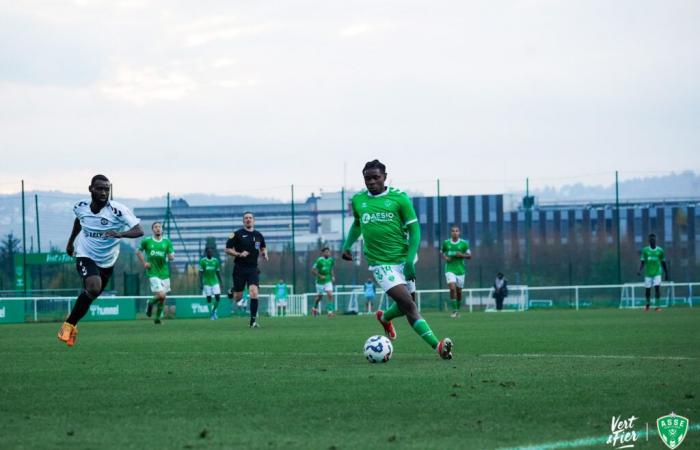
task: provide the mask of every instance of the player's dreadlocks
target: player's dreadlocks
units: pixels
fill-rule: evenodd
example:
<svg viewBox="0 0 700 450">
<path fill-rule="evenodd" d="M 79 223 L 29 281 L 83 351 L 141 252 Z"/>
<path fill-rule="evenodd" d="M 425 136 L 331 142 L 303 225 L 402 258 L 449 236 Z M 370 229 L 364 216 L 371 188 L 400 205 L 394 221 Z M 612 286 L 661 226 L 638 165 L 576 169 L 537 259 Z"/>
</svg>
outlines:
<svg viewBox="0 0 700 450">
<path fill-rule="evenodd" d="M 377 159 L 376 159 L 366 163 L 362 171 L 363 173 L 367 170 L 372 169 L 379 169 L 384 175 L 386 172 L 386 166 Z"/>
</svg>

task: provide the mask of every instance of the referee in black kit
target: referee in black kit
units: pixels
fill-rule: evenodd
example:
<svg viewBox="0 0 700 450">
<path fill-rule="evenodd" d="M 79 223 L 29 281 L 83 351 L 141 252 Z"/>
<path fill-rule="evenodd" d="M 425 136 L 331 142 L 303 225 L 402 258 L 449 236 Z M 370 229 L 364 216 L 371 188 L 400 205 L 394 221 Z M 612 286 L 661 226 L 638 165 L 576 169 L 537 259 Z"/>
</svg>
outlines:
<svg viewBox="0 0 700 450">
<path fill-rule="evenodd" d="M 248 285 L 250 300 L 250 328 L 259 328 L 256 319 L 258 308 L 258 295 L 259 279 L 258 258 L 261 253 L 267 262 L 268 256 L 265 241 L 263 235 L 254 229 L 255 218 L 252 212 L 246 211 L 243 216 L 243 228 L 238 229 L 227 241 L 225 253 L 234 257 L 233 284 L 234 301 L 239 302 L 242 297 L 245 286 Z"/>
</svg>

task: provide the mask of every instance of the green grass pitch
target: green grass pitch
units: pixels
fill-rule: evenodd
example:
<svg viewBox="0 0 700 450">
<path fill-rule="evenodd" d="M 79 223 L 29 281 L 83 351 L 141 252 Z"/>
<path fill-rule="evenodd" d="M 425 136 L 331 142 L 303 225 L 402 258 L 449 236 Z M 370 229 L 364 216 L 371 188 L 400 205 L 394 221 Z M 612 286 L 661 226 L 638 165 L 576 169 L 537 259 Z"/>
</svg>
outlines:
<svg viewBox="0 0 700 450">
<path fill-rule="evenodd" d="M 0 330 L 0 448 L 126 449 L 161 448 L 173 449 L 236 448 L 287 449 L 484 449 L 560 443 L 610 435 L 611 416 L 638 417 L 635 430 L 642 434 L 634 448 L 665 448 L 656 435 L 644 439 L 646 423 L 654 430 L 656 418 L 673 411 L 690 419 L 691 426 L 700 422 L 700 309 L 671 309 L 658 313 L 635 310 L 535 311 L 524 313 L 464 313 L 458 321 L 445 314 L 427 313 L 426 318 L 438 336 L 451 336 L 455 343 L 455 359 L 443 362 L 400 318 L 393 359 L 387 364 L 368 364 L 360 352 L 366 338 L 381 331 L 373 317 L 261 318 L 262 329 L 250 330 L 245 319 L 197 320 L 169 320 L 159 327 L 146 320 L 81 324 L 77 346 L 69 348 L 56 340 L 57 323 L 3 325 Z M 695 427 L 687 436 L 680 449 L 700 448 L 700 433 Z M 614 448 L 600 442 L 591 448 Z"/>
</svg>

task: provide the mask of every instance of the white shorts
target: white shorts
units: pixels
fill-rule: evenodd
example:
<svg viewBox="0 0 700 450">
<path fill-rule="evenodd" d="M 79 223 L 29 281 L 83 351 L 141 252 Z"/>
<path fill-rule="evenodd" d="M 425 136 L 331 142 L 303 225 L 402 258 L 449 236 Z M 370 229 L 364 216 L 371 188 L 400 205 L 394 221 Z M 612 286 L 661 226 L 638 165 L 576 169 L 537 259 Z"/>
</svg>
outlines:
<svg viewBox="0 0 700 450">
<path fill-rule="evenodd" d="M 276 306 L 279 307 L 286 307 L 287 305 L 287 300 L 286 298 L 284 299 L 277 299 L 276 302 Z"/>
<path fill-rule="evenodd" d="M 445 274 L 446 284 L 455 283 L 458 288 L 462 288 L 464 287 L 465 275 L 457 275 L 451 272 L 446 272 Z"/>
<path fill-rule="evenodd" d="M 645 277 L 645 281 L 644 282 L 645 288 L 650 288 L 653 286 L 660 286 L 661 284 L 661 280 L 662 276 L 658 275 L 654 277 Z"/>
<path fill-rule="evenodd" d="M 398 285 L 406 285 L 410 293 L 412 293 L 416 291 L 415 281 L 407 281 L 403 275 L 404 264 L 392 265 L 370 266 L 368 268 L 373 275 L 376 281 L 382 289 L 385 292 Z"/>
<path fill-rule="evenodd" d="M 161 279 L 156 277 L 149 278 L 150 288 L 152 293 L 163 292 L 167 293 L 170 292 L 170 279 Z"/>
<path fill-rule="evenodd" d="M 203 295 L 209 297 L 216 295 L 220 295 L 221 293 L 220 285 L 218 284 L 214 284 L 216 285 L 204 285 L 203 288 Z"/>
<path fill-rule="evenodd" d="M 316 283 L 316 291 L 318 294 L 322 294 L 326 292 L 332 292 L 333 290 L 333 286 L 332 282 L 327 282 L 329 283 L 321 284 Z"/>
</svg>

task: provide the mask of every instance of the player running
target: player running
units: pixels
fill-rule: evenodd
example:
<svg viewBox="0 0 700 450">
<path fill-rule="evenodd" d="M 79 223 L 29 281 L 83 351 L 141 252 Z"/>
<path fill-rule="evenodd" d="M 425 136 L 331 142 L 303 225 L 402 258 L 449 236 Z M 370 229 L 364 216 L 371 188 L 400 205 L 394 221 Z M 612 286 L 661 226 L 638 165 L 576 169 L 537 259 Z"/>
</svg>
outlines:
<svg viewBox="0 0 700 450">
<path fill-rule="evenodd" d="M 385 186 L 387 176 L 385 165 L 376 159 L 367 163 L 362 172 L 367 189 L 352 196 L 351 203 L 354 220 L 343 248 L 342 259 L 352 261 L 351 246 L 362 234 L 364 241 L 364 253 L 371 271 L 380 287 L 395 301 L 386 311 L 378 310 L 376 316 L 390 339 L 396 339 L 396 332 L 391 321 L 395 318 L 405 315 L 414 331 L 425 341 L 444 359 L 452 359 L 453 342 L 448 338 L 438 340 L 427 323 L 420 315 L 411 295 L 415 288 L 415 265 L 420 242 L 420 227 L 412 204 L 408 196 L 398 189 Z"/>
<path fill-rule="evenodd" d="M 471 259 L 471 254 L 468 242 L 460 238 L 460 230 L 457 225 L 453 225 L 450 230 L 451 238 L 444 241 L 441 248 L 441 252 L 445 261 L 445 273 L 446 283 L 449 285 L 450 297 L 453 303 L 453 311 L 450 317 L 455 318 L 459 317 L 459 311 L 462 299 L 462 289 L 464 286 L 466 272 L 465 265 L 465 259 Z"/>
<path fill-rule="evenodd" d="M 326 294 L 328 299 L 327 304 L 327 309 L 328 317 L 333 317 L 335 314 L 333 310 L 333 283 L 335 282 L 334 261 L 330 256 L 330 248 L 326 246 L 321 249 L 321 255 L 314 263 L 311 269 L 316 278 L 316 290 L 317 294 L 314 305 L 312 308 L 312 316 L 319 316 L 319 305 L 324 293 Z"/>
<path fill-rule="evenodd" d="M 147 317 L 151 317 L 153 306 L 157 304 L 156 313 L 154 319 L 154 324 L 161 324 L 161 319 L 165 304 L 167 293 L 170 292 L 170 275 L 168 262 L 174 260 L 174 252 L 172 243 L 169 238 L 164 238 L 162 234 L 162 223 L 155 221 L 151 227 L 153 235 L 142 240 L 136 253 L 139 260 L 145 269 L 149 279 L 150 287 L 153 297 L 148 302 L 146 312 Z"/>
<path fill-rule="evenodd" d="M 669 273 L 665 259 L 665 253 L 663 249 L 656 244 L 656 235 L 653 233 L 649 235 L 649 246 L 644 247 L 641 251 L 641 259 L 638 271 L 639 276 L 644 268 L 645 283 L 645 290 L 646 302 L 645 311 L 649 311 L 651 302 L 651 287 L 653 286 L 655 290 L 655 297 L 656 311 L 661 311 L 660 306 L 660 288 L 662 276 L 665 274 L 665 280 L 669 281 Z"/>
<path fill-rule="evenodd" d="M 218 315 L 217 311 L 220 302 L 221 288 L 223 284 L 221 277 L 220 270 L 221 265 L 219 259 L 214 257 L 214 249 L 208 246 L 205 251 L 206 256 L 201 258 L 199 262 L 199 269 L 200 289 L 206 298 L 211 320 L 218 320 Z M 214 296 L 214 303 L 212 306 L 212 296 Z"/>
<path fill-rule="evenodd" d="M 244 288 L 248 286 L 250 297 L 250 328 L 259 328 L 257 321 L 259 276 L 258 261 L 260 253 L 267 262 L 268 256 L 264 238 L 262 234 L 254 229 L 255 220 L 252 212 L 245 212 L 243 216 L 244 227 L 237 230 L 226 243 L 226 253 L 234 257 L 233 282 L 233 293 L 234 301 L 238 302 L 242 299 Z"/>
<path fill-rule="evenodd" d="M 118 257 L 121 238 L 138 238 L 144 235 L 140 222 L 127 207 L 117 202 L 109 200 L 111 184 L 105 175 L 94 175 L 88 188 L 92 199 L 80 201 L 72 208 L 76 217 L 66 248 L 67 255 L 76 257 L 76 267 L 83 280 L 84 290 L 78 297 L 68 317 L 59 329 L 58 338 L 70 347 L 75 346 L 78 331 L 77 324 L 86 314 L 91 304 L 103 291 L 113 272 L 113 267 Z"/>
</svg>

